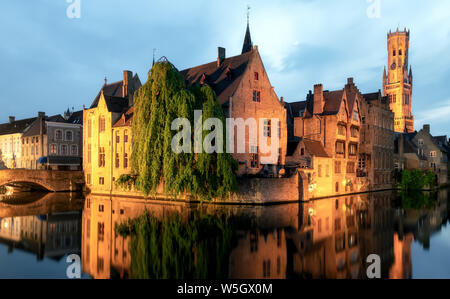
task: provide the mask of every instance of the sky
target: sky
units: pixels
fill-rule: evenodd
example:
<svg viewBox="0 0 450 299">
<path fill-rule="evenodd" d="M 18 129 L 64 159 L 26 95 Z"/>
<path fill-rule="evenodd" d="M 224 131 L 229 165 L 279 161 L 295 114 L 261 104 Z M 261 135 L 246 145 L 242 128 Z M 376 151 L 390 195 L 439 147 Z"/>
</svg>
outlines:
<svg viewBox="0 0 450 299">
<path fill-rule="evenodd" d="M 425 123 L 430 123 L 433 135 L 450 135 L 450 95 L 448 91 L 450 72 L 450 1 L 364 0 L 331 1 L 327 0 L 164 0 L 12 0 L 2 2 L 0 13 L 1 24 L 0 33 L 0 101 L 2 105 L 0 112 L 0 123 L 8 122 L 8 116 L 14 116 L 18 119 L 37 116 L 38 111 L 45 111 L 48 115 L 61 114 L 70 107 L 80 111 L 84 105 L 89 106 L 103 85 L 105 76 L 109 82 L 121 81 L 123 69 L 137 72 L 143 84 L 152 64 L 154 48 L 158 59 L 164 55 L 180 70 L 216 60 L 218 46 L 225 47 L 228 57 L 240 54 L 247 22 L 247 4 L 250 8 L 250 25 L 253 42 L 258 47 L 271 82 L 278 96 L 289 102 L 303 100 L 314 84 L 323 83 L 326 90 L 343 89 L 348 77 L 352 77 L 362 93 L 382 90 L 382 74 L 387 62 L 387 32 L 407 28 L 411 31 L 409 61 L 412 66 L 414 79 L 413 94 L 413 113 L 416 118 L 416 129 L 420 129 Z M 80 2 L 80 9 L 71 10 L 72 14 L 67 14 L 67 9 L 76 2 Z"/>
</svg>

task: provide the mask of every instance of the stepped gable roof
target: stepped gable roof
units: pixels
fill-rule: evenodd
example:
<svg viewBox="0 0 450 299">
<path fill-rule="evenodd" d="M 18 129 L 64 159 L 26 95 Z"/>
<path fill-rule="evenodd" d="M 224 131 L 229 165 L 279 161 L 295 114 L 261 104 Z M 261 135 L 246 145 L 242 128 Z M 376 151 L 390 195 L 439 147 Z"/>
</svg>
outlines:
<svg viewBox="0 0 450 299">
<path fill-rule="evenodd" d="M 23 133 L 27 127 L 31 125 L 37 118 L 35 116 L 34 118 L 30 118 L 21 120 L 19 120 L 9 123 L 0 124 L 0 136 L 3 135 L 15 134 L 19 133 Z"/>
<path fill-rule="evenodd" d="M 230 97 L 233 96 L 238 87 L 240 82 L 253 54 L 254 54 L 256 50 L 252 50 L 240 55 L 225 59 L 219 67 L 217 61 L 212 62 L 184 70 L 180 72 L 184 77 L 186 81 L 189 85 L 193 85 L 197 84 L 202 85 L 206 84 L 212 88 L 215 92 L 221 105 L 227 103 Z"/>
</svg>

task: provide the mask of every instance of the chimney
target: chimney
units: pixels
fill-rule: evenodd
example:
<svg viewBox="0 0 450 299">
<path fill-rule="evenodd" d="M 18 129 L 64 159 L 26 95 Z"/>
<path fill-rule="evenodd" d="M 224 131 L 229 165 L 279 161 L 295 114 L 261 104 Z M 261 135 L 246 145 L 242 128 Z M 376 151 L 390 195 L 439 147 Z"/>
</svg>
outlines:
<svg viewBox="0 0 450 299">
<path fill-rule="evenodd" d="M 45 118 L 45 112 L 38 112 L 38 118 Z"/>
<path fill-rule="evenodd" d="M 15 123 L 15 117 L 13 116 L 9 116 L 9 122 L 11 125 L 14 121 Z"/>
<path fill-rule="evenodd" d="M 425 124 L 423 127 L 423 131 L 429 134 L 430 134 L 430 125 L 429 124 Z"/>
<path fill-rule="evenodd" d="M 321 84 L 316 84 L 318 85 L 314 85 L 314 98 L 313 113 L 315 114 L 319 114 L 323 113 L 324 102 L 323 89 L 323 85 Z"/>
<path fill-rule="evenodd" d="M 123 73 L 123 96 L 124 98 L 128 97 L 129 91 L 129 84 L 131 83 L 132 77 L 132 72 L 130 71 L 124 70 Z"/>
<path fill-rule="evenodd" d="M 217 67 L 219 68 L 222 64 L 226 57 L 226 49 L 222 47 L 218 47 L 218 52 Z"/>
<path fill-rule="evenodd" d="M 349 85 L 353 85 L 354 84 L 354 80 L 352 77 L 347 79 L 347 84 Z"/>
<path fill-rule="evenodd" d="M 281 103 L 284 103 L 284 97 L 281 97 Z"/>
</svg>

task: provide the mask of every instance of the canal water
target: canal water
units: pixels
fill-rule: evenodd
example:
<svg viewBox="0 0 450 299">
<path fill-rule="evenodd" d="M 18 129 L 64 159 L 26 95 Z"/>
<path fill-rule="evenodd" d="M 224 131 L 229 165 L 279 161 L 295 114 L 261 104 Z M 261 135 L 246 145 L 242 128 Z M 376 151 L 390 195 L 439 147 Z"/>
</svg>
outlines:
<svg viewBox="0 0 450 299">
<path fill-rule="evenodd" d="M 0 196 L 0 278 L 67 278 L 67 268 L 76 264 L 78 255 L 82 278 L 159 278 L 200 279 L 204 278 L 261 279 L 348 278 L 367 279 L 367 256 L 378 255 L 382 278 L 450 278 L 450 234 L 448 189 L 434 194 L 417 194 L 402 196 L 387 192 L 332 198 L 303 203 L 261 207 L 237 206 L 193 205 L 178 203 L 158 203 L 134 199 L 91 196 L 85 198 L 79 194 L 46 194 L 32 193 L 13 196 Z"/>
</svg>

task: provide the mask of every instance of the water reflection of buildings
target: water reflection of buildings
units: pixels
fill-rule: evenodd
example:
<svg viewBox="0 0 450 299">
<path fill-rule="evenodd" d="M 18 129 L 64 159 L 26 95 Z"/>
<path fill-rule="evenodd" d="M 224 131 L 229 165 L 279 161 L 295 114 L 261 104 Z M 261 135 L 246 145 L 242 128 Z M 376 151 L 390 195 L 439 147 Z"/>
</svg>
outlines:
<svg viewBox="0 0 450 299">
<path fill-rule="evenodd" d="M 428 233 L 439 227 L 432 224 L 447 222 L 447 195 L 442 195 L 435 211 L 423 211 L 418 218 L 414 212 L 395 209 L 391 192 L 381 192 L 373 194 L 367 194 L 321 200 L 300 204 L 284 205 L 269 207 L 209 206 L 198 207 L 181 204 L 159 204 L 127 199 L 111 199 L 107 197 L 91 197 L 86 200 L 83 216 L 82 249 L 83 270 L 95 278 L 128 277 L 131 259 L 129 248 L 129 238 L 123 238 L 114 232 L 115 223 L 121 223 L 139 216 L 147 209 L 161 219 L 169 213 L 178 212 L 182 214 L 182 219 L 187 219 L 187 215 L 194 210 L 201 210 L 205 213 L 222 213 L 247 217 L 252 225 L 248 228 L 240 228 L 235 232 L 237 240 L 229 256 L 229 277 L 234 279 L 287 278 L 366 278 L 366 258 L 372 254 L 378 254 L 381 258 L 382 278 L 411 278 L 412 274 L 411 246 L 414 239 L 419 240 Z M 416 232 L 409 228 L 412 225 L 418 228 Z"/>
<path fill-rule="evenodd" d="M 8 211 L 15 216 L 0 218 L 0 243 L 7 245 L 9 252 L 17 249 L 32 253 L 36 255 L 38 260 L 46 258 L 59 259 L 68 254 L 81 254 L 81 240 L 80 236 L 81 226 L 81 204 L 76 211 L 76 205 L 68 194 L 47 195 L 36 203 L 29 204 L 27 210 L 27 205 L 9 206 Z M 20 214 L 33 214 L 28 216 L 20 216 Z M 41 206 L 37 210 L 36 206 Z"/>
</svg>

